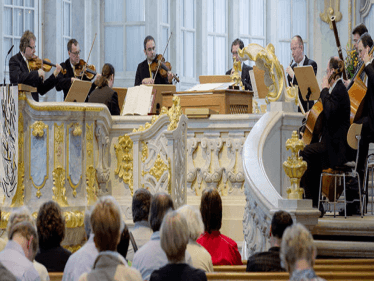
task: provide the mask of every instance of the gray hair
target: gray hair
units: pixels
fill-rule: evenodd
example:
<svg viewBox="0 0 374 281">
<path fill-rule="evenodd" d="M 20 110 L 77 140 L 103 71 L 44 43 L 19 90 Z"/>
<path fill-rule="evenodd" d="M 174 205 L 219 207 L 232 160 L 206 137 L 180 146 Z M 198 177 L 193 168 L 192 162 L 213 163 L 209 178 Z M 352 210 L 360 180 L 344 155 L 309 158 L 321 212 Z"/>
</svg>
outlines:
<svg viewBox="0 0 374 281">
<path fill-rule="evenodd" d="M 309 263 L 310 267 L 313 267 L 314 259 L 316 255 L 316 247 L 313 238 L 311 234 L 306 227 L 299 223 L 293 225 L 288 227 L 284 232 L 281 244 L 280 255 L 281 261 L 285 268 L 291 273 L 294 271 L 297 261 L 301 260 L 305 260 Z"/>
<path fill-rule="evenodd" d="M 123 229 L 124 231 L 125 224 L 123 219 L 122 218 L 122 210 L 118 202 L 117 201 L 114 197 L 110 195 L 108 195 L 100 197 L 100 200 L 98 199 L 95 204 L 91 207 L 89 216 L 91 217 L 92 213 L 96 206 L 103 203 L 103 202 L 112 201 L 114 205 L 121 217 L 120 222 L 120 232 L 122 233 Z M 90 223 L 90 226 L 92 232 L 92 224 Z M 91 218 L 89 218 L 89 223 L 90 221 L 91 223 Z M 85 229 L 86 231 L 86 228 Z"/>
<path fill-rule="evenodd" d="M 169 211 L 165 216 L 161 226 L 160 235 L 161 239 L 160 243 L 162 248 L 166 254 L 169 262 L 175 263 L 183 261 L 185 257 L 185 253 L 189 238 L 189 233 L 186 218 L 185 220 L 184 216 L 176 211 Z"/>
<path fill-rule="evenodd" d="M 199 210 L 192 206 L 188 205 L 184 205 L 177 210 L 177 212 L 181 213 L 185 218 L 186 219 L 189 231 L 189 238 L 193 240 L 195 242 L 204 231 L 204 225 L 202 221 L 201 212 L 200 214 Z"/>
<path fill-rule="evenodd" d="M 34 226 L 32 227 L 36 228 L 35 221 L 35 219 L 33 218 L 31 213 L 29 209 L 25 206 L 24 206 L 22 207 L 21 207 L 12 212 L 9 218 L 7 226 L 8 238 L 10 241 L 10 229 L 17 223 L 22 222 L 24 221 L 29 222 Z"/>
<path fill-rule="evenodd" d="M 85 210 L 84 219 L 84 227 L 87 238 L 88 240 L 89 238 L 89 237 L 91 233 L 92 229 L 90 221 L 90 219 L 92 211 L 91 209 L 87 209 Z"/>
</svg>

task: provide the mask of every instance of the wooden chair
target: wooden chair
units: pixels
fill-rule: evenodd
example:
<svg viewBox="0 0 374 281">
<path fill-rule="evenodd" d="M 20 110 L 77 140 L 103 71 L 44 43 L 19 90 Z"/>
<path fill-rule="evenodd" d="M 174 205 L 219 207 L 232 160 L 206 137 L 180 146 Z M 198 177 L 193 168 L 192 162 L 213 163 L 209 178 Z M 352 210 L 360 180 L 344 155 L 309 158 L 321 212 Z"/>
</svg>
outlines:
<svg viewBox="0 0 374 281">
<path fill-rule="evenodd" d="M 63 272 L 51 272 L 49 273 L 50 281 L 61 281 L 63 276 Z"/>
</svg>

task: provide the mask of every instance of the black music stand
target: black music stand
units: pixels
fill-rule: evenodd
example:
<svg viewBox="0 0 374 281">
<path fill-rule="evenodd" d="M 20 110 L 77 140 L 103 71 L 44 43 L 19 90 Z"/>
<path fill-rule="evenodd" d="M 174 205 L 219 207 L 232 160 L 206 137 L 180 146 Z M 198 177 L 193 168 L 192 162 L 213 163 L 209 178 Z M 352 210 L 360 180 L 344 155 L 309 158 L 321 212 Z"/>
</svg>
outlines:
<svg viewBox="0 0 374 281">
<path fill-rule="evenodd" d="M 309 102 L 310 100 L 314 101 L 319 99 L 320 93 L 320 89 L 314 72 L 313 68 L 310 64 L 309 66 L 305 66 L 295 67 L 294 70 L 297 80 L 300 91 L 303 98 L 303 99 L 307 101 L 307 107 L 309 106 Z M 309 111 L 309 108 L 307 108 L 307 111 Z"/>
</svg>

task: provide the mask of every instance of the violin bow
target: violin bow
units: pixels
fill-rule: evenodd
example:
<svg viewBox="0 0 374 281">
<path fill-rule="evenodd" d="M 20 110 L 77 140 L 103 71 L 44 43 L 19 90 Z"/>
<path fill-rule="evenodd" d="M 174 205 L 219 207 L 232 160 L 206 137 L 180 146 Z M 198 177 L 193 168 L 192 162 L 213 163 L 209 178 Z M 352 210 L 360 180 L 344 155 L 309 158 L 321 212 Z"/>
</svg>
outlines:
<svg viewBox="0 0 374 281">
<path fill-rule="evenodd" d="M 164 55 L 168 46 L 170 40 L 172 35 L 172 31 L 169 37 L 165 48 L 163 53 L 162 57 L 164 57 Z M 158 65 L 154 78 L 154 80 L 155 80 L 159 70 L 160 64 L 159 62 Z"/>
<path fill-rule="evenodd" d="M 91 46 L 91 47 L 86 63 L 83 68 L 81 77 L 79 78 L 82 79 L 83 79 L 83 77 L 87 67 L 86 67 L 88 63 L 90 56 L 91 53 L 93 48 L 94 44 L 97 34 L 96 32 Z"/>
</svg>

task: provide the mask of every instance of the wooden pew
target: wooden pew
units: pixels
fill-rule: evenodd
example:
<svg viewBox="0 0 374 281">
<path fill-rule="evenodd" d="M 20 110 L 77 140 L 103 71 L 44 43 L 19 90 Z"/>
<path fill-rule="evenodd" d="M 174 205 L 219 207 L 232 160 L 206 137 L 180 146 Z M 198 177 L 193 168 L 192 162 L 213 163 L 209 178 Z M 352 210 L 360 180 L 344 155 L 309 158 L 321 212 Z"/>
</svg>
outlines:
<svg viewBox="0 0 374 281">
<path fill-rule="evenodd" d="M 374 265 L 372 264 L 364 264 L 366 265 L 356 264 L 318 264 L 314 266 L 314 270 L 320 272 L 325 272 L 329 271 L 334 272 L 340 271 L 339 272 L 343 271 L 360 272 L 374 272 Z M 235 265 L 231 266 L 229 265 L 225 265 L 223 266 L 213 266 L 214 273 L 215 272 L 235 272 L 239 273 L 246 272 L 246 265 Z"/>
<path fill-rule="evenodd" d="M 226 273 L 221 272 L 217 273 L 206 273 L 207 280 L 214 281 L 239 280 L 261 281 L 268 280 L 272 280 L 283 281 L 289 280 L 289 275 L 287 272 L 273 273 Z M 374 272 L 316 272 L 318 276 L 327 280 L 342 281 L 374 280 Z"/>
<path fill-rule="evenodd" d="M 61 281 L 63 276 L 63 272 L 51 272 L 49 273 L 50 281 Z"/>
<path fill-rule="evenodd" d="M 324 265 L 331 264 L 345 264 L 349 265 L 356 264 L 363 264 L 361 265 L 369 264 L 374 265 L 374 259 L 316 259 L 315 263 L 316 265 L 320 264 Z M 243 265 L 247 265 L 247 260 L 243 260 L 242 259 Z"/>
</svg>

